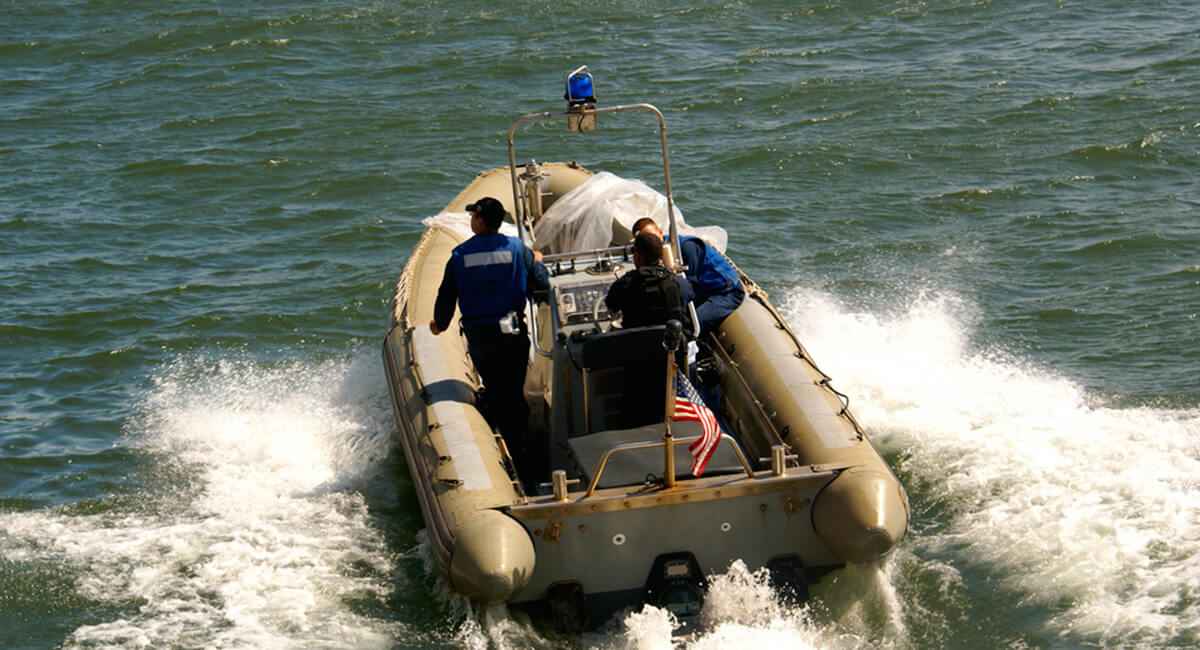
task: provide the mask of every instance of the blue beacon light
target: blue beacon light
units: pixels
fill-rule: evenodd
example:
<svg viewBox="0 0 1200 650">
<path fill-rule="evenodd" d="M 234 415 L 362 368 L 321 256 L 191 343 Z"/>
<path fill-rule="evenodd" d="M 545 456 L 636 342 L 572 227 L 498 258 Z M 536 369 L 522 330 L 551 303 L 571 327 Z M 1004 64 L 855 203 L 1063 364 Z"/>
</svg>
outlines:
<svg viewBox="0 0 1200 650">
<path fill-rule="evenodd" d="M 566 98 L 569 105 L 574 106 L 589 103 L 595 103 L 596 99 L 594 95 L 593 78 L 586 65 L 571 72 L 567 79 L 566 88 Z"/>
<path fill-rule="evenodd" d="M 594 112 L 596 101 L 594 94 L 593 78 L 586 65 L 576 69 L 569 74 L 566 81 L 567 119 L 568 131 L 573 132 L 587 132 L 596 129 L 596 113 Z"/>
</svg>

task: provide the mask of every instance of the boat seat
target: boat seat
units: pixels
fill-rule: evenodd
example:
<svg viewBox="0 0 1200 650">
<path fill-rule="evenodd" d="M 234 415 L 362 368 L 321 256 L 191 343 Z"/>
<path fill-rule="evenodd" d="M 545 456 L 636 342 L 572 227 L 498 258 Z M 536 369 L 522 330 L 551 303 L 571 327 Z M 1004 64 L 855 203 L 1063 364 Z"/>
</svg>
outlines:
<svg viewBox="0 0 1200 650">
<path fill-rule="evenodd" d="M 571 451 L 580 468 L 585 485 L 591 481 L 592 475 L 605 452 L 618 445 L 627 443 L 662 441 L 664 424 L 659 423 L 628 429 L 606 431 L 568 439 Z M 598 485 L 601 488 L 619 487 L 643 484 L 649 475 L 659 479 L 664 471 L 662 447 L 656 447 L 618 453 L 611 456 Z M 727 442 L 721 441 L 704 471 L 705 476 L 744 472 L 734 451 Z M 692 459 L 686 443 L 675 446 L 676 480 L 693 478 L 690 470 Z M 673 422 L 672 433 L 678 439 L 702 434 L 701 426 L 695 422 Z"/>
<path fill-rule="evenodd" d="M 577 346 L 573 358 L 582 373 L 587 405 L 586 421 L 572 428 L 572 435 L 587 435 L 592 432 L 634 428 L 662 421 L 665 407 L 666 375 L 666 352 L 662 344 L 665 331 L 664 326 L 648 326 L 591 334 L 573 343 Z"/>
<path fill-rule="evenodd" d="M 581 367 L 594 370 L 622 366 L 630 362 L 644 360 L 649 352 L 665 361 L 665 350 L 662 345 L 666 329 L 664 325 L 632 328 L 614 329 L 604 332 L 591 334 L 581 339 L 581 353 L 578 360 Z"/>
</svg>

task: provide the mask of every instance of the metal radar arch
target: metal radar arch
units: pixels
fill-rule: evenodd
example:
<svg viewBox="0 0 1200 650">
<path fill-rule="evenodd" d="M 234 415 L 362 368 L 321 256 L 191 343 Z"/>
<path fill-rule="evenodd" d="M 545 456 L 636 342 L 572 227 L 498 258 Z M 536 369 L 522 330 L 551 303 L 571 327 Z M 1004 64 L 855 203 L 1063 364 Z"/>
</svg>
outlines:
<svg viewBox="0 0 1200 650">
<path fill-rule="evenodd" d="M 597 106 L 594 88 L 594 78 L 585 64 L 570 72 L 566 79 L 564 97 L 567 103 L 566 111 L 562 113 L 547 111 L 522 115 L 512 124 L 507 134 L 507 148 L 514 203 L 517 213 L 515 219 L 521 241 L 532 245 L 532 224 L 528 222 L 530 212 L 525 194 L 520 191 L 516 164 L 515 135 L 518 128 L 524 124 L 566 117 L 569 132 L 589 132 L 596 128 L 599 114 L 636 111 L 651 112 L 658 121 L 669 224 L 668 243 L 674 251 L 678 251 L 678 239 L 676 217 L 673 204 L 666 124 L 664 116 L 658 108 L 648 103 L 642 103 L 604 107 Z"/>
</svg>

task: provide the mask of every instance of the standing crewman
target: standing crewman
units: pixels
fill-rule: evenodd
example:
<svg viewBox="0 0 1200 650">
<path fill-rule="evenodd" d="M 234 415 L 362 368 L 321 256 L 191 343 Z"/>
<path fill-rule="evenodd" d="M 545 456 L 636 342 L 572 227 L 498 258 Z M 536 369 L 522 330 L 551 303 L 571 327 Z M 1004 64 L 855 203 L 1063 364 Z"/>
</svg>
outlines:
<svg viewBox="0 0 1200 650">
<path fill-rule="evenodd" d="M 484 197 L 465 208 L 471 215 L 471 226 L 474 236 L 453 249 L 438 292 L 430 328 L 435 336 L 445 331 L 453 317 L 456 303 L 461 311 L 461 327 L 467 338 L 469 354 L 484 386 L 482 412 L 499 428 L 514 459 L 523 458 L 527 474 L 535 476 L 543 454 L 532 448 L 527 434 L 529 410 L 523 391 L 527 370 L 530 346 L 525 317 L 526 300 L 536 292 L 549 289 L 549 277 L 540 253 L 532 251 L 519 239 L 498 233 L 506 212 L 496 198 Z"/>
<path fill-rule="evenodd" d="M 715 332 L 725 318 L 740 306 L 745 297 L 745 291 L 736 271 L 726 257 L 699 237 L 679 235 L 680 258 L 686 266 L 685 274 L 695 292 L 697 314 L 700 324 L 700 336 L 704 337 L 709 332 Z M 651 233 L 661 241 L 663 232 L 653 219 L 645 217 L 635 221 L 632 230 L 635 237 L 640 233 Z"/>
</svg>

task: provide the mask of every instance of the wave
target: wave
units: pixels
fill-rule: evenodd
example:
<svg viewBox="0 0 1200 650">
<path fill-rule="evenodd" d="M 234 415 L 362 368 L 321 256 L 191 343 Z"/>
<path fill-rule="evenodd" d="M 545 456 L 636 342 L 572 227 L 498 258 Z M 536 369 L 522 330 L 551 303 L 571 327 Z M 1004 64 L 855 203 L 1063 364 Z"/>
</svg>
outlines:
<svg viewBox="0 0 1200 650">
<path fill-rule="evenodd" d="M 817 587 L 815 603 L 796 607 L 771 590 L 765 575 L 736 564 L 713 580 L 701 630 L 679 639 L 669 613 L 651 607 L 620 615 L 603 631 L 580 640 L 585 647 L 740 647 L 780 643 L 799 648 L 921 647 L 951 623 L 921 620 L 954 607 L 930 607 L 914 594 L 919 580 L 954 595 L 975 580 L 1047 612 L 1030 632 L 1085 643 L 1124 642 L 1158 645 L 1193 641 L 1200 614 L 1189 595 L 1200 573 L 1189 561 L 1200 549 L 1200 525 L 1190 513 L 1199 493 L 1200 409 L 1110 408 L 1087 394 L 1074 381 L 999 351 L 974 351 L 965 311 L 951 296 L 922 297 L 888 315 L 851 311 L 826 294 L 793 288 L 782 305 L 811 352 L 852 398 L 855 412 L 907 481 L 916 513 L 913 532 L 881 572 L 852 569 Z M 239 357 L 185 356 L 159 369 L 135 407 L 124 444 L 156 462 L 145 487 L 126 505 L 80 512 L 38 510 L 0 514 L 6 560 L 37 571 L 69 575 L 73 599 L 104 616 L 78 628 L 65 641 L 68 648 L 102 645 L 387 647 L 414 634 L 394 617 L 370 614 L 390 608 L 398 558 L 371 513 L 366 496 L 390 450 L 388 414 L 378 365 L 372 353 L 338 360 L 263 363 Z M 556 647 L 554 642 L 494 612 L 459 627 L 457 641 L 471 647 Z M 841 592 L 869 595 L 844 603 Z"/>
<path fill-rule="evenodd" d="M 222 163 L 198 160 L 187 161 L 176 159 L 154 159 L 127 163 L 120 168 L 119 172 L 123 175 L 140 178 L 155 178 L 197 174 L 205 175 L 210 174 L 221 174 L 226 175 L 243 172 L 249 163 Z"/>
<path fill-rule="evenodd" d="M 1176 244 L 1170 240 L 1155 234 L 1141 234 L 1143 235 L 1123 236 L 1107 238 L 1082 244 L 1068 252 L 1087 258 L 1101 258 L 1157 251 L 1170 251 Z"/>
<path fill-rule="evenodd" d="M 44 49 L 48 46 L 41 41 L 33 40 L 17 42 L 6 42 L 0 43 L 0 55 L 21 55 L 37 49 Z M 19 82 L 24 80 L 8 80 Z"/>
<path fill-rule="evenodd" d="M 1039 606 L 1050 612 L 1041 632 L 1089 643 L 1132 643 L 1156 646 L 1195 643 L 1200 633 L 1200 606 L 1194 597 L 1200 569 L 1191 559 L 1200 553 L 1200 522 L 1193 516 L 1200 486 L 1200 409 L 1114 408 L 1089 395 L 1076 381 L 997 350 L 972 350 L 970 327 L 957 319 L 955 301 L 947 296 L 924 297 L 888 316 L 850 311 L 826 294 L 797 290 L 786 300 L 785 311 L 819 363 L 853 397 L 856 414 L 886 452 L 899 457 L 899 470 L 906 476 L 915 511 L 935 511 L 938 523 L 910 538 L 913 550 L 930 561 L 989 574 L 1020 604 Z"/>
<path fill-rule="evenodd" d="M 391 647 L 396 623 L 364 616 L 358 611 L 389 596 L 393 554 L 373 522 L 360 488 L 379 472 L 390 447 L 385 411 L 379 403 L 380 370 L 373 354 L 341 360 L 267 365 L 244 359 L 182 358 L 158 371 L 127 427 L 127 445 L 158 461 L 138 497 L 135 504 L 86 516 L 63 510 L 0 513 L 0 539 L 4 540 L 6 561 L 72 575 L 76 596 L 108 615 L 71 632 L 63 647 L 131 646 L 178 647 L 263 647 L 310 646 Z"/>
<path fill-rule="evenodd" d="M 934 201 L 942 201 L 946 200 L 957 201 L 972 201 L 996 198 L 997 199 L 1005 199 L 1018 198 L 1025 194 L 1026 190 L 1020 186 L 1004 186 L 995 188 L 981 187 L 969 187 L 957 190 L 948 191 L 929 197 Z"/>
<path fill-rule="evenodd" d="M 1099 144 L 1090 145 L 1074 149 L 1069 152 L 1069 157 L 1087 161 L 1108 162 L 1115 162 L 1131 160 L 1149 160 L 1154 158 L 1156 149 L 1165 139 L 1163 132 L 1153 131 L 1135 141 L 1109 145 Z"/>
</svg>

